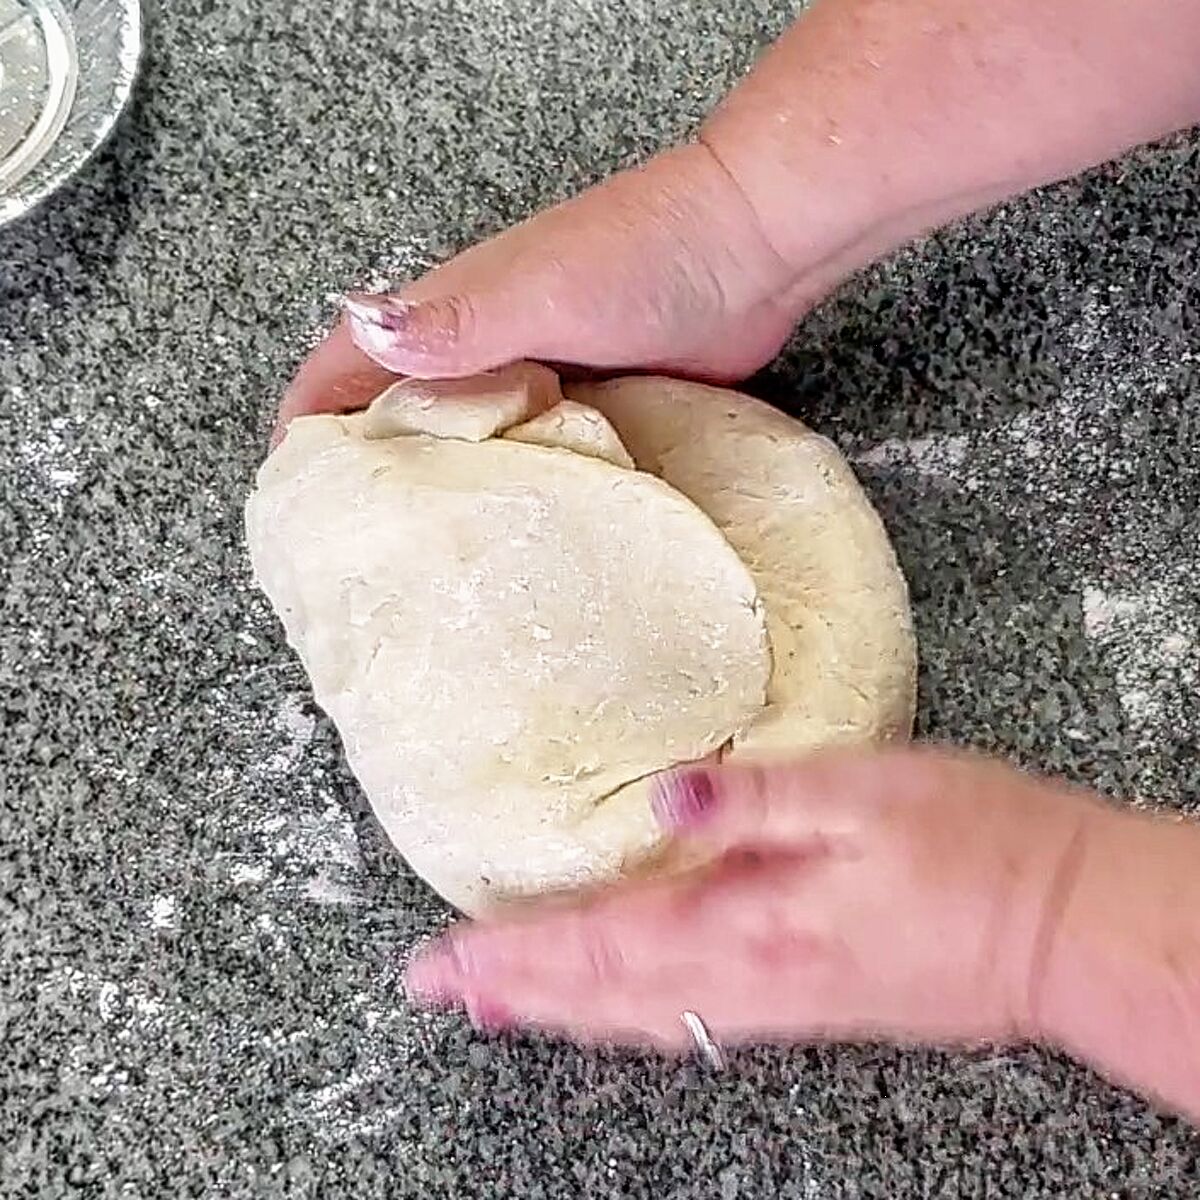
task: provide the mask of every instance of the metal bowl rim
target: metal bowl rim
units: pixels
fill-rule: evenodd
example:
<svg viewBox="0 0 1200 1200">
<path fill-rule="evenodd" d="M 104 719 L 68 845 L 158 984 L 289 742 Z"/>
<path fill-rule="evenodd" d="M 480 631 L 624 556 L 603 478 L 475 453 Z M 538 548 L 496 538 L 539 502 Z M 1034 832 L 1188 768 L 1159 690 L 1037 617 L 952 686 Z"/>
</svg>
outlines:
<svg viewBox="0 0 1200 1200">
<path fill-rule="evenodd" d="M 117 74 L 110 102 L 86 141 L 68 156 L 56 158 L 50 155 L 19 179 L 11 192 L 0 196 L 0 229 L 31 212 L 78 173 L 105 144 L 127 106 L 140 70 L 143 48 L 141 0 L 113 0 L 115 10 L 121 14 L 120 33 L 121 61 L 128 63 L 128 70 Z M 60 140 L 68 135 L 78 113 L 73 110 L 60 134 Z M 81 77 L 74 102 L 77 107 L 86 82 Z M 69 9 L 73 18 L 76 10 Z"/>
</svg>

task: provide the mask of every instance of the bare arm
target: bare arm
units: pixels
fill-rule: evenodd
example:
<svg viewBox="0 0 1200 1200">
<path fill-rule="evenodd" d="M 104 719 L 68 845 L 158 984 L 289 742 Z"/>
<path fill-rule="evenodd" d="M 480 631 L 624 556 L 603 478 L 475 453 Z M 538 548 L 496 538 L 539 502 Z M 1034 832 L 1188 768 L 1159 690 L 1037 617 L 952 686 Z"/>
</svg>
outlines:
<svg viewBox="0 0 1200 1200">
<path fill-rule="evenodd" d="M 688 145 L 671 150 L 465 252 L 390 298 L 369 297 L 302 368 L 280 411 L 281 424 L 299 413 L 363 405 L 393 373 L 464 375 L 524 356 L 606 369 L 653 368 L 717 381 L 744 377 L 772 358 L 804 312 L 848 274 L 920 232 L 1024 189 L 1063 176 L 1200 119 L 1200 4 L 1193 0 L 818 0 L 752 71 Z"/>
<path fill-rule="evenodd" d="M 1096 1065 L 1108 1075 L 1162 1100 L 1200 1122 L 1200 830 L 1194 823 L 1108 811 L 1089 830 L 1075 863 L 1068 863 L 1046 957 L 1046 971 L 1035 1000 L 1037 1029 L 1046 1040 Z"/>
<path fill-rule="evenodd" d="M 797 317 L 844 276 L 921 231 L 1200 119 L 1200 2 L 1196 0 L 993 0 L 819 0 L 702 128 L 700 137 L 462 254 L 393 297 L 368 297 L 300 372 L 280 416 L 365 404 L 395 371 L 456 376 L 525 356 L 605 368 L 653 367 L 724 380 L 747 374 L 774 355 Z M 585 1037 L 632 1036 L 664 1045 L 679 1042 L 678 1013 L 696 994 L 719 1034 L 732 1039 L 893 1036 L 935 1041 L 1032 1036 L 1059 1045 L 1200 1120 L 1200 829 L 1112 811 L 988 767 L 910 763 L 902 757 L 852 761 L 815 780 L 810 764 L 753 777 L 761 795 L 718 775 L 711 790 L 729 800 L 728 838 L 758 844 L 773 813 L 811 815 L 811 827 L 777 830 L 760 879 L 716 881 L 742 922 L 679 905 L 671 886 L 607 896 L 586 911 L 464 932 L 478 952 L 473 959 L 433 950 L 409 978 L 416 993 Z M 812 882 L 809 838 L 829 818 L 838 832 L 858 805 L 864 847 Z M 775 958 L 763 955 L 754 918 L 767 904 L 787 936 Z M 672 956 L 683 956 L 689 992 L 662 991 Z M 597 980 L 595 963 L 653 964 Z M 1071 841 L 1081 804 L 1089 819 L 1078 846 Z M 905 778 L 911 803 L 893 805 Z"/>
<path fill-rule="evenodd" d="M 1200 1122 L 1200 827 L 1119 809 L 1086 794 L 980 759 L 909 749 L 831 753 L 765 769 L 711 768 L 666 777 L 655 808 L 665 828 L 714 857 L 702 874 L 626 885 L 569 908 L 556 904 L 456 928 L 408 969 L 409 991 L 430 1003 L 461 1003 L 485 1026 L 524 1025 L 563 1031 L 576 1038 L 687 1047 L 680 1011 L 698 1011 L 720 1041 L 895 1040 L 935 1044 L 1038 1041 L 1064 1050 Z"/>
<path fill-rule="evenodd" d="M 1070 174 L 1200 120 L 1200 6 L 1190 0 L 1151 0 L 1133 5 L 1120 0 L 817 0 L 707 122 L 701 136 L 743 190 L 775 248 L 797 271 L 797 300 L 809 304 L 839 279 L 921 232 L 1017 193 Z"/>
</svg>

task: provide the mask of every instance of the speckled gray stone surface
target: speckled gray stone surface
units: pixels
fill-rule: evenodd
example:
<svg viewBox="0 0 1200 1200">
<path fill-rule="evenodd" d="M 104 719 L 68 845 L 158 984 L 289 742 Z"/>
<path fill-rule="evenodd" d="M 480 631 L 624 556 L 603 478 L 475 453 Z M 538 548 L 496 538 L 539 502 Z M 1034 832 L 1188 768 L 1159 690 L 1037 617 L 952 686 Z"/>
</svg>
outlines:
<svg viewBox="0 0 1200 1200">
<path fill-rule="evenodd" d="M 279 390 L 328 311 L 325 294 L 354 282 L 407 274 L 685 131 L 789 16 L 774 0 L 680 6 L 658 0 L 172 1 L 149 12 L 145 80 L 115 142 L 72 187 L 0 239 L 0 581 L 0 1023 L 0 1192 L 9 1196 L 638 1197 L 642 1198 L 1196 1196 L 1200 1138 L 1064 1061 L 1037 1053 L 952 1055 L 863 1048 L 739 1054 L 721 1078 L 639 1057 L 590 1055 L 533 1040 L 485 1040 L 453 1020 L 410 1013 L 396 986 L 402 956 L 446 914 L 382 843 L 264 603 L 249 589 L 239 512 Z M 754 385 L 836 437 L 854 456 L 895 537 L 912 584 L 923 655 L 923 731 L 1005 752 L 1115 792 L 1185 805 L 1197 791 L 1198 301 L 1198 143 L 1182 139 L 943 235 L 857 282 L 807 323 L 782 361 Z"/>
</svg>

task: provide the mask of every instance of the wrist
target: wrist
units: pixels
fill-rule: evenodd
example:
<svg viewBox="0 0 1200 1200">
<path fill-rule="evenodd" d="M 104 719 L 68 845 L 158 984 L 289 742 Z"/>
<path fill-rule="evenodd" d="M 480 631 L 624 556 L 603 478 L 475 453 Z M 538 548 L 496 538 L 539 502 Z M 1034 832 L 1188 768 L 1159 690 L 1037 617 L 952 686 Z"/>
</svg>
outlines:
<svg viewBox="0 0 1200 1200">
<path fill-rule="evenodd" d="M 911 185 L 891 172 L 888 160 L 874 152 L 846 153 L 837 134 L 820 132 L 814 125 L 798 130 L 789 122 L 782 133 L 780 117 L 766 110 L 765 100 L 733 97 L 701 127 L 698 141 L 721 166 L 784 272 L 788 284 L 780 299 L 797 320 L 852 275 L 916 237 L 1018 190 L 1015 186 L 984 186 L 942 196 Z"/>
<path fill-rule="evenodd" d="M 1196 120 L 1200 105 L 1194 61 L 1200 30 L 1200 9 L 1168 1 L 1139 5 L 1068 3 L 1032 6 L 1008 2 L 977 6 L 957 0 L 829 0 L 809 7 L 705 124 L 700 136 L 738 182 L 776 250 L 797 276 L 799 295 L 812 301 L 855 270 L 923 232 L 1030 188 L 1059 179 Z"/>
<path fill-rule="evenodd" d="M 943 22 L 923 19 L 908 6 L 861 0 L 835 0 L 808 10 L 704 123 L 700 136 L 738 182 L 777 253 L 788 263 L 802 292 L 815 301 L 855 271 L 928 230 L 1032 184 L 1027 164 L 1012 163 L 1007 155 L 985 154 L 966 99 L 988 89 L 978 78 L 961 78 Z M 956 35 L 971 44 L 990 40 L 987 29 Z M 988 25 L 989 18 L 973 12 L 969 25 Z"/>
<path fill-rule="evenodd" d="M 1200 1114 L 1200 828 L 1187 823 L 1130 812 L 1097 808 L 1089 823 L 1078 870 L 1058 914 L 1036 993 L 1033 1036 L 1083 1059 L 1110 1077 L 1193 1115 Z"/>
</svg>

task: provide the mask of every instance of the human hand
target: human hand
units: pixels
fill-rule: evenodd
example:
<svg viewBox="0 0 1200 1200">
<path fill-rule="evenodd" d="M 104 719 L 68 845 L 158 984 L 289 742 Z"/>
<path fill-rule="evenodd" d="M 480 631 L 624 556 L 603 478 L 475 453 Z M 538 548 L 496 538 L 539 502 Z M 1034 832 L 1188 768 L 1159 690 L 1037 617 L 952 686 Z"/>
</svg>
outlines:
<svg viewBox="0 0 1200 1200">
<path fill-rule="evenodd" d="M 715 860 L 696 874 L 622 886 L 575 906 L 552 903 L 530 914 L 459 927 L 413 961 L 406 982 L 414 997 L 430 1003 L 461 1003 L 484 1026 L 526 1025 L 559 1032 L 581 1041 L 618 1041 L 678 1050 L 688 1043 L 680 1013 L 694 1010 L 719 1042 L 881 1039 L 929 1042 L 1003 1041 L 1041 1036 L 1042 989 L 1057 926 L 1086 840 L 1113 814 L 1082 794 L 1029 777 L 998 763 L 958 754 L 900 749 L 869 753 L 836 752 L 774 769 L 726 767 L 665 776 L 655 802 L 660 820 L 679 838 Z"/>
<path fill-rule="evenodd" d="M 302 367 L 281 405 L 277 434 L 297 414 L 363 407 L 397 374 L 463 376 L 524 357 L 600 369 L 648 369 L 726 383 L 748 375 L 775 355 L 798 316 L 845 277 L 918 234 L 1027 188 L 1070 174 L 1144 140 L 1194 123 L 1200 110 L 1194 65 L 1200 10 L 1173 0 L 1096 8 L 1085 0 L 1052 5 L 973 5 L 957 0 L 836 0 L 811 7 L 763 58 L 702 128 L 697 142 L 661 155 L 460 255 L 402 291 L 391 305 L 367 298 Z"/>
<path fill-rule="evenodd" d="M 792 273 L 773 250 L 752 209 L 711 150 L 701 143 L 660 154 L 644 167 L 621 174 L 461 254 L 392 297 L 352 297 L 338 329 L 305 361 L 279 409 L 278 431 L 298 414 L 363 407 L 399 373 L 435 377 L 468 375 L 523 358 L 602 369 L 650 369 L 717 382 L 730 382 L 753 372 L 777 353 L 804 304 L 788 291 Z"/>
</svg>

